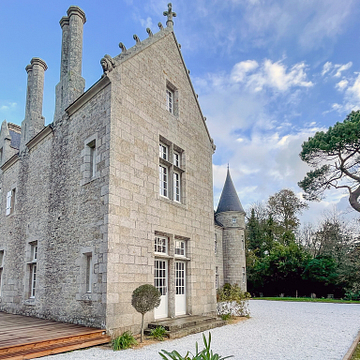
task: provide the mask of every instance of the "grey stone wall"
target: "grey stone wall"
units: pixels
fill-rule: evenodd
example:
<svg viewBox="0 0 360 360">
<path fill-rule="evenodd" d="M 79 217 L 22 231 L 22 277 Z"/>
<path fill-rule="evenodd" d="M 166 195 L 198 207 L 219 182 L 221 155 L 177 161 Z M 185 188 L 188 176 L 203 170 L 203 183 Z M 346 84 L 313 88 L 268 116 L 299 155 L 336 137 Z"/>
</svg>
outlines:
<svg viewBox="0 0 360 360">
<path fill-rule="evenodd" d="M 188 299 L 187 310 L 189 314 L 214 313 L 215 306 L 214 269 L 215 271 L 213 245 L 214 237 L 212 187 L 212 147 L 177 47 L 171 32 L 135 56 L 119 64 L 109 75 L 112 82 L 112 108 L 109 204 L 110 208 L 109 225 L 109 248 L 107 309 L 108 327 L 112 329 L 139 329 L 140 317 L 131 306 L 131 294 L 134 289 L 144 283 L 154 283 L 154 238 L 156 232 L 169 234 L 173 240 L 175 236 L 181 236 L 188 239 L 187 288 Z M 159 140 L 160 136 L 184 150 L 182 167 L 185 171 L 182 176 L 183 189 L 186 193 L 180 204 L 159 195 Z M 168 82 L 178 91 L 178 116 L 170 114 L 166 107 L 166 88 Z M 170 288 L 169 316 L 173 316 L 173 293 Z M 150 312 L 148 319 L 153 318 Z"/>
</svg>

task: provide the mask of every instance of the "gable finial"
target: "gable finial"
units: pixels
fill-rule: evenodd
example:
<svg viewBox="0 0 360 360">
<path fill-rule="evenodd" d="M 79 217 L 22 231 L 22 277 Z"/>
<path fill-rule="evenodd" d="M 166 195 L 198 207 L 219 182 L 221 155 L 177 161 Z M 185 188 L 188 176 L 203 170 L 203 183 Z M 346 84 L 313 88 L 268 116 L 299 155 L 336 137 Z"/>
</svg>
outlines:
<svg viewBox="0 0 360 360">
<path fill-rule="evenodd" d="M 227 170 L 229 170 L 229 164 L 228 162 Z"/>
<path fill-rule="evenodd" d="M 168 3 L 168 11 L 164 11 L 163 14 L 165 16 L 167 16 L 167 21 L 166 23 L 167 27 L 173 27 L 173 23 L 174 25 L 172 18 L 177 16 L 175 12 L 172 12 L 172 4 L 170 3 Z"/>
</svg>

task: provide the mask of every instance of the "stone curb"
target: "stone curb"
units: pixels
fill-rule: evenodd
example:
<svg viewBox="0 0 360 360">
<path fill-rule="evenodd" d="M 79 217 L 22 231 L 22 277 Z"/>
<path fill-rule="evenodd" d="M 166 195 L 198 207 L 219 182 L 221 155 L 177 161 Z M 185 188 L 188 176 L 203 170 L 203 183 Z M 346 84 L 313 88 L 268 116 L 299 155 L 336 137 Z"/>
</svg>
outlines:
<svg viewBox="0 0 360 360">
<path fill-rule="evenodd" d="M 345 355 L 342 360 L 350 360 L 355 351 L 357 346 L 360 341 L 360 330 L 358 334 L 359 335 L 357 335 L 348 351 Z"/>
</svg>

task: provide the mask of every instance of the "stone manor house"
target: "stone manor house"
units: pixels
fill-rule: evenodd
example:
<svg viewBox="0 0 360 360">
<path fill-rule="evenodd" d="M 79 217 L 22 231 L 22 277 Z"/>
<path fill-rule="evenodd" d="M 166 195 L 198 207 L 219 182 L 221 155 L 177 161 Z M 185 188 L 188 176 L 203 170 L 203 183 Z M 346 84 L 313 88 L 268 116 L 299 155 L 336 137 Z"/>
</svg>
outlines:
<svg viewBox="0 0 360 360">
<path fill-rule="evenodd" d="M 212 156 L 215 149 L 173 30 L 173 11 L 169 3 L 166 26 L 154 33 L 147 28 L 148 37 L 142 41 L 134 34 L 135 45 L 128 49 L 120 42 L 121 53 L 113 58 L 106 54 L 101 61 L 103 76 L 84 93 L 85 81 L 81 76 L 83 26 L 86 21 L 85 14 L 79 7 L 71 6 L 60 22 L 62 37 L 60 80 L 56 88 L 56 103 L 53 122 L 46 126 L 42 111 L 44 76 L 47 66 L 44 60 L 34 57 L 26 68 L 27 86 L 25 117 L 20 126 L 2 121 L 0 138 L 0 310 L 8 312 L 104 328 L 113 336 L 125 330 L 139 331 L 141 318 L 131 305 L 131 296 L 134 289 L 145 283 L 154 284 L 162 294 L 160 307 L 147 314 L 146 320 L 187 315 L 216 314 L 216 288 L 227 282 L 239 284 L 246 291 L 244 224 L 245 214 L 235 190 L 229 171 L 215 216 L 213 207 Z"/>
</svg>

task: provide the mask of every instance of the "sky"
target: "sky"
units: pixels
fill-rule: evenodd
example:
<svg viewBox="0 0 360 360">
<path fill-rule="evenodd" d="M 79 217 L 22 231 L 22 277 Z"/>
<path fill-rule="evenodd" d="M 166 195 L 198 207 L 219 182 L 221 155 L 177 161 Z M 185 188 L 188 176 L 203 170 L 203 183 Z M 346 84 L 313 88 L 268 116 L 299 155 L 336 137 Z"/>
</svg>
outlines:
<svg viewBox="0 0 360 360">
<path fill-rule="evenodd" d="M 324 130 L 345 118 L 349 112 L 360 108 L 360 40 L 358 24 L 360 2 L 356 0 L 173 0 L 173 10 L 178 15 L 174 19 L 174 30 L 193 84 L 209 129 L 217 148 L 213 158 L 214 188 L 214 206 L 217 206 L 229 163 L 233 181 L 243 206 L 248 211 L 253 204 L 264 202 L 272 195 L 284 188 L 290 189 L 301 198 L 301 189 L 296 185 L 310 169 L 299 157 L 302 143 L 317 131 Z M 55 86 L 59 81 L 61 46 L 61 30 L 59 21 L 70 5 L 80 6 L 85 12 L 87 20 L 84 26 L 83 71 L 87 89 L 102 76 L 100 60 L 106 53 L 114 57 L 120 53 L 119 42 L 123 42 L 128 49 L 134 45 L 133 35 L 137 34 L 142 40 L 147 37 L 146 28 L 150 27 L 154 33 L 158 31 L 158 22 L 167 23 L 162 11 L 167 10 L 167 0 L 110 0 L 103 2 L 92 0 L 80 0 L 68 3 L 64 0 L 38 1 L 0 0 L 0 123 L 4 120 L 20 125 L 24 118 L 27 76 L 25 67 L 33 57 L 41 57 L 49 66 L 45 74 L 43 113 L 47 125 L 53 121 L 54 112 Z M 326 192 L 326 198 L 318 203 L 309 203 L 309 209 L 302 214 L 302 222 L 317 222 L 324 212 L 336 209 L 352 217 L 359 218 L 358 213 L 350 210 L 347 193 L 335 190 Z"/>
</svg>

